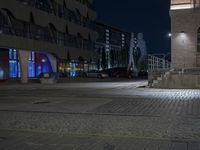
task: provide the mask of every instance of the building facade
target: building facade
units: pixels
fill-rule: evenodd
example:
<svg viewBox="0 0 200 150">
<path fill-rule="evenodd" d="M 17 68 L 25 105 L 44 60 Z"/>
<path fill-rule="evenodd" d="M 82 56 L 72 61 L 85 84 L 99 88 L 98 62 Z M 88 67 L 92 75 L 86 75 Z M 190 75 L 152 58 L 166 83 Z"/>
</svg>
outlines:
<svg viewBox="0 0 200 150">
<path fill-rule="evenodd" d="M 96 42 L 95 48 L 96 50 L 99 54 L 99 68 L 104 69 L 106 69 L 118 67 L 127 67 L 128 61 L 128 56 L 130 43 L 131 33 L 127 32 L 117 28 L 108 25 L 102 24 L 104 23 L 95 22 L 95 29 L 98 33 L 99 35 Z"/>
<path fill-rule="evenodd" d="M 200 67 L 200 0 L 171 0 L 171 9 L 170 13 L 171 17 L 172 42 L 172 68 L 193 68 Z"/>
<path fill-rule="evenodd" d="M 152 87 L 161 88 L 192 89 L 199 89 L 200 87 L 200 30 L 200 0 L 171 0 L 171 8 L 170 12 L 171 18 L 171 30 L 172 34 L 171 57 L 171 69 L 166 72 L 162 75 L 159 74 L 160 77 L 156 78 L 151 85 Z"/>
<path fill-rule="evenodd" d="M 8 0 L 4 1 L 0 1 L 0 80 L 12 78 L 20 78 L 23 83 L 27 83 L 29 78 L 34 78 L 44 72 L 55 72 L 70 73 L 71 76 L 75 76 L 78 71 L 82 71 L 89 68 L 90 65 L 95 64 L 95 60 L 97 60 L 98 55 L 94 50 L 95 42 L 98 36 L 97 32 L 94 29 L 94 22 L 96 18 L 96 13 L 92 7 L 93 0 Z"/>
</svg>

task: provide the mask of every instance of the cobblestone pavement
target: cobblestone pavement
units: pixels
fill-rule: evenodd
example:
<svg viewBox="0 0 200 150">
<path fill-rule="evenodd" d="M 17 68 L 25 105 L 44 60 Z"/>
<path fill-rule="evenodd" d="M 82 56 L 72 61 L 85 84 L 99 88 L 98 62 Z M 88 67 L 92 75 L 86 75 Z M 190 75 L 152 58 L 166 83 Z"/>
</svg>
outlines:
<svg viewBox="0 0 200 150">
<path fill-rule="evenodd" d="M 191 98 L 187 98 L 182 95 L 177 96 L 177 95 L 181 93 L 177 93 L 176 96 L 172 97 L 166 96 L 154 97 L 146 97 L 130 99 L 117 99 L 102 105 L 88 112 L 100 113 L 123 114 L 128 114 L 150 116 L 166 116 L 171 115 L 176 116 L 174 115 L 180 116 L 195 117 L 199 117 L 200 115 L 200 99 L 197 97 Z"/>
<path fill-rule="evenodd" d="M 110 149 L 109 144 L 107 150 L 111 149 L 114 140 L 115 149 L 123 149 L 126 144 L 128 149 L 133 150 L 147 149 L 157 150 L 161 149 L 178 150 L 193 150 L 200 149 L 199 145 L 200 137 L 200 90 L 168 90 L 141 88 L 147 83 L 144 81 L 138 81 L 132 82 L 128 81 L 118 82 L 113 82 L 67 83 L 52 85 L 28 84 L 27 85 L 13 84 L 0 86 L 0 150 L 2 145 L 11 146 L 7 149 L 13 149 L 14 143 L 20 148 L 20 144 L 25 145 L 23 149 L 29 147 L 33 149 L 55 149 L 56 142 L 51 143 L 57 139 L 66 140 L 71 144 L 60 144 L 59 149 L 100 149 L 104 150 L 105 143 L 111 139 L 105 138 L 101 136 L 111 136 L 115 137 L 111 143 Z M 63 137 L 49 134 L 37 134 L 26 132 L 7 131 L 11 129 L 23 131 L 45 132 L 63 134 Z M 34 139 L 40 139 L 41 136 L 41 141 L 49 141 L 46 145 Z M 83 138 L 68 136 L 73 134 L 78 135 L 83 135 Z M 34 138 L 27 143 L 25 136 Z M 84 145 L 79 143 L 78 140 L 83 141 Z M 166 149 L 161 147 L 166 145 Z M 16 144 L 19 139 L 19 145 Z M 73 140 L 76 141 L 73 146 Z"/>
<path fill-rule="evenodd" d="M 127 138 L 121 138 L 101 137 L 71 136 L 67 136 L 55 134 L 46 133 L 42 133 L 15 131 L 5 131 L 0 130 L 0 149 L 3 150 L 28 150 L 26 149 L 33 150 L 200 150 L 200 143 L 193 141 L 185 141 L 155 140 Z"/>
</svg>

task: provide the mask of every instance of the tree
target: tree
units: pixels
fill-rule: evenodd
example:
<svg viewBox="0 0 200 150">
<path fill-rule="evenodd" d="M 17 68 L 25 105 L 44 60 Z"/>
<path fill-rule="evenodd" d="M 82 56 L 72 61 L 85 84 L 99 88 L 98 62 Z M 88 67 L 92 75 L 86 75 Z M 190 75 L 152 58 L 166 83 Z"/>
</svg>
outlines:
<svg viewBox="0 0 200 150">
<path fill-rule="evenodd" d="M 106 54 L 105 47 L 103 47 L 102 50 L 102 54 L 101 67 L 104 69 L 108 68 L 107 67 Z"/>
<path fill-rule="evenodd" d="M 129 57 L 128 59 L 129 56 L 129 48 L 127 43 L 125 43 L 124 47 L 123 47 L 121 52 L 122 58 L 122 64 L 125 66 L 129 65 L 128 64 L 129 59 L 128 61 Z"/>
<path fill-rule="evenodd" d="M 84 73 L 84 58 L 81 56 L 79 56 L 78 59 L 81 71 L 80 72 L 80 76 L 83 77 Z"/>
<path fill-rule="evenodd" d="M 100 65 L 101 67 L 100 63 L 100 60 L 98 58 L 97 65 L 97 69 L 100 70 Z"/>
<path fill-rule="evenodd" d="M 114 56 L 114 50 L 111 50 L 110 53 L 110 61 L 112 69 L 114 66 L 114 61 L 115 63 Z"/>
<path fill-rule="evenodd" d="M 67 53 L 67 61 L 70 62 L 71 61 L 71 57 L 69 51 Z"/>
<path fill-rule="evenodd" d="M 79 63 L 84 63 L 84 58 L 81 56 L 79 56 L 78 59 Z"/>
</svg>

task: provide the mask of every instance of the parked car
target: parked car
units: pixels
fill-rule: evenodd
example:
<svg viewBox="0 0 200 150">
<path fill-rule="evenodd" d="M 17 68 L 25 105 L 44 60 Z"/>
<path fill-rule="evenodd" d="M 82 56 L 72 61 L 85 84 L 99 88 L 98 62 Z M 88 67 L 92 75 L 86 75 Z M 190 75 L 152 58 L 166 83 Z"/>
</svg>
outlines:
<svg viewBox="0 0 200 150">
<path fill-rule="evenodd" d="M 123 78 L 121 77 L 126 78 L 133 78 L 134 76 L 134 72 L 132 71 L 128 71 L 127 68 L 118 68 L 116 72 L 114 72 L 113 76 L 117 78 Z"/>
<path fill-rule="evenodd" d="M 118 68 L 109 68 L 111 69 L 106 69 L 102 71 L 109 75 L 109 77 L 114 77 L 114 74 L 117 72 Z"/>
<path fill-rule="evenodd" d="M 106 78 L 110 76 L 106 73 L 102 71 L 93 70 L 87 73 L 87 77 L 92 78 Z"/>
<path fill-rule="evenodd" d="M 148 71 L 146 70 L 140 70 L 139 75 L 139 77 L 148 77 Z"/>
</svg>

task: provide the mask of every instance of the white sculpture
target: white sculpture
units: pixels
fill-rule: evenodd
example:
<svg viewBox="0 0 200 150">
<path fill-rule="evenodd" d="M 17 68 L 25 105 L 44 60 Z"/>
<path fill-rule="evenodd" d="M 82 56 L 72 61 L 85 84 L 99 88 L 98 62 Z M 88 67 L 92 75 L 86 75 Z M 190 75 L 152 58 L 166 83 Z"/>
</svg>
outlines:
<svg viewBox="0 0 200 150">
<path fill-rule="evenodd" d="M 131 36 L 130 44 L 129 53 L 129 59 L 128 70 L 132 70 L 136 69 L 135 62 L 133 56 L 133 54 L 135 46 L 134 33 L 132 33 Z"/>
<path fill-rule="evenodd" d="M 137 76 L 141 66 L 145 60 L 145 59 L 147 55 L 146 43 L 144 39 L 143 40 L 143 35 L 142 33 L 138 33 L 137 38 L 137 45 L 135 45 L 134 33 L 132 33 L 131 36 L 130 44 L 129 55 L 129 59 L 128 70 L 134 71 L 136 76 Z"/>
<path fill-rule="evenodd" d="M 145 60 L 147 54 L 146 43 L 144 39 L 143 38 L 143 34 L 142 33 L 138 33 L 137 38 L 137 48 L 141 49 L 140 50 L 141 55 L 138 61 L 138 67 L 142 66 L 141 65 Z"/>
</svg>

